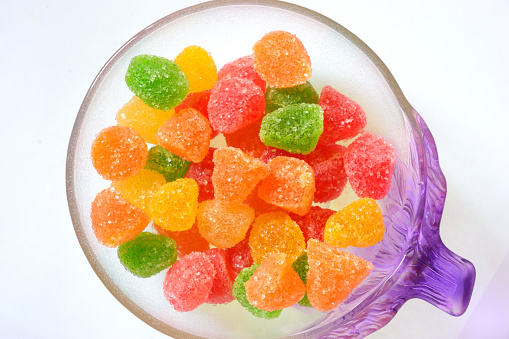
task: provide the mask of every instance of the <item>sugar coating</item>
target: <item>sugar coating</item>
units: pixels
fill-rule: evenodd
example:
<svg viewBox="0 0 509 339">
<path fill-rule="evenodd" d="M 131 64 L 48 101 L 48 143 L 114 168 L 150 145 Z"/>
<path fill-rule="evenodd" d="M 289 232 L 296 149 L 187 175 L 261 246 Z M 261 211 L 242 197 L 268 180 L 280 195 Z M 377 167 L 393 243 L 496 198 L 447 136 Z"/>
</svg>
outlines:
<svg viewBox="0 0 509 339">
<path fill-rule="evenodd" d="M 275 110 L 291 104 L 307 103 L 310 104 L 318 104 L 319 100 L 319 95 L 313 87 L 310 82 L 306 81 L 305 83 L 296 86 L 283 88 L 278 88 L 268 87 L 265 92 L 266 106 L 266 113 L 269 113 Z"/>
<path fill-rule="evenodd" d="M 269 175 L 263 179 L 258 189 L 258 194 L 261 199 L 269 203 L 299 215 L 305 215 L 309 210 L 313 200 L 315 188 L 315 179 L 313 170 L 305 161 L 290 157 L 281 157 L 274 158 L 267 163 Z"/>
<path fill-rule="evenodd" d="M 176 113 L 166 121 L 158 131 L 156 135 L 158 143 L 169 151 L 189 161 L 196 162 L 201 162 L 205 157 L 209 149 L 211 135 L 212 131 L 209 122 L 200 112 L 193 108 L 187 108 Z"/>
<path fill-rule="evenodd" d="M 291 212 L 290 217 L 298 224 L 302 231 L 306 242 L 312 238 L 320 241 L 324 241 L 324 229 L 327 221 L 332 215 L 336 213 L 334 210 L 318 207 L 320 206 L 312 206 L 307 214 L 300 216 Z"/>
<path fill-rule="evenodd" d="M 210 245 L 200 234 L 196 224 L 193 225 L 191 229 L 183 231 L 172 231 L 166 230 L 160 227 L 156 224 L 151 225 L 157 233 L 170 238 L 176 242 L 177 250 L 178 257 L 182 257 L 193 252 L 203 252 L 209 249 Z"/>
<path fill-rule="evenodd" d="M 253 123 L 238 130 L 230 134 L 226 134 L 224 135 L 227 145 L 233 147 L 238 148 L 250 156 L 258 158 L 262 155 L 266 147 L 261 141 L 259 135 L 262 119 L 259 119 Z"/>
<path fill-rule="evenodd" d="M 173 239 L 157 234 L 146 232 L 142 232 L 135 238 L 119 246 L 117 252 L 118 257 L 122 265 L 130 272 L 134 275 L 143 278 L 147 278 L 152 276 L 171 266 L 177 259 L 176 243 Z"/>
<path fill-rule="evenodd" d="M 107 188 L 97 194 L 92 203 L 90 213 L 92 228 L 97 239 L 100 244 L 110 247 L 116 247 L 134 238 L 146 228 L 150 221 L 149 216 L 139 208 L 135 207 L 124 198 L 113 188 Z"/>
<path fill-rule="evenodd" d="M 365 132 L 352 143 L 347 148 L 344 154 L 344 164 L 347 177 L 355 193 L 360 197 L 366 197 L 378 200 L 383 198 L 388 192 L 390 187 L 396 156 L 395 150 L 391 144 L 381 136 L 373 135 L 369 132 Z"/>
<path fill-rule="evenodd" d="M 266 83 L 260 76 L 255 69 L 253 61 L 251 55 L 242 57 L 235 60 L 226 64 L 219 70 L 218 75 L 218 81 L 235 77 L 237 77 L 252 80 L 264 93 L 266 88 Z"/>
<path fill-rule="evenodd" d="M 145 164 L 145 168 L 150 170 L 155 171 L 163 175 L 166 181 L 170 182 L 180 178 L 183 178 L 187 172 L 190 166 L 190 162 L 170 152 L 163 147 L 158 145 L 156 145 L 149 149 L 147 159 Z"/>
<path fill-rule="evenodd" d="M 92 163 L 98 174 L 103 178 L 107 180 L 122 180 L 133 176 L 143 169 L 148 154 L 147 145 L 143 139 L 134 129 L 124 126 L 111 126 L 105 128 L 98 133 L 92 143 L 91 150 L 91 155 Z"/>
<path fill-rule="evenodd" d="M 305 83 L 312 76 L 311 60 L 302 42 L 294 35 L 288 32 L 282 31 L 273 31 L 266 34 L 258 41 L 254 44 L 252 55 L 255 69 L 266 82 L 268 86 L 277 88 L 290 87 Z"/>
<path fill-rule="evenodd" d="M 321 203 L 327 202 L 338 198 L 342 193 L 347 181 L 347 176 L 344 167 L 343 155 L 346 149 L 344 146 L 334 144 L 328 145 L 318 146 L 313 152 L 303 157 L 303 158 L 313 169 L 315 176 L 315 185 L 314 202 Z"/>
<path fill-rule="evenodd" d="M 264 260 L 245 284 L 247 298 L 252 305 L 262 310 L 271 311 L 280 310 L 292 306 L 301 300 L 305 294 L 306 288 L 300 277 L 293 269 L 285 253 L 274 253 Z"/>
<path fill-rule="evenodd" d="M 320 144 L 332 144 L 337 141 L 349 139 L 354 137 L 363 131 L 367 123 L 365 112 L 359 104 L 335 90 L 330 86 L 323 87 L 320 95 L 319 104 L 323 109 L 324 115 L 324 131 L 319 141 Z"/>
<path fill-rule="evenodd" d="M 263 116 L 265 109 L 265 102 L 264 93 L 252 80 L 235 77 L 218 81 L 212 90 L 208 106 L 208 111 L 210 123 L 213 129 L 222 133 L 227 134 L 232 133 L 254 122 Z"/>
<path fill-rule="evenodd" d="M 199 46 L 193 45 L 183 49 L 174 60 L 175 62 L 185 74 L 189 82 L 189 92 L 193 93 L 211 89 L 217 81 L 217 69 L 213 59 L 208 51 Z"/>
<path fill-rule="evenodd" d="M 235 299 L 232 294 L 233 284 L 229 270 L 226 253 L 223 249 L 214 248 L 204 252 L 208 257 L 214 266 L 215 272 L 213 283 L 211 290 L 205 303 L 214 304 L 227 304 Z"/>
<path fill-rule="evenodd" d="M 156 133 L 166 120 L 174 114 L 173 110 L 164 111 L 150 107 L 137 97 L 133 95 L 133 98 L 128 102 L 117 112 L 116 119 L 118 125 L 130 127 L 137 131 L 144 140 L 148 143 L 157 144 Z"/>
<path fill-rule="evenodd" d="M 150 203 L 150 208 L 152 220 L 159 226 L 164 229 L 172 231 L 184 231 L 190 229 L 193 225 L 195 221 L 197 210 L 198 187 L 195 181 L 191 179 L 184 178 L 171 182 L 165 184 L 153 197 Z"/>
<path fill-rule="evenodd" d="M 209 243 L 218 248 L 229 248 L 234 246 L 245 238 L 246 233 L 255 217 L 254 210 L 249 206 L 242 204 L 232 206 L 224 205 L 220 202 L 216 200 L 208 200 L 200 203 L 198 208 L 197 217 L 197 223 L 199 231 L 203 238 L 207 240 Z"/>
<path fill-rule="evenodd" d="M 239 204 L 245 200 L 261 180 L 266 177 L 268 173 L 266 164 L 257 159 L 246 154 L 239 149 L 232 147 L 218 148 L 214 153 L 213 157 L 214 167 L 212 177 L 215 198 L 224 204 L 233 205 Z"/>
<path fill-rule="evenodd" d="M 233 281 L 241 271 L 245 268 L 249 267 L 253 265 L 253 260 L 251 255 L 251 251 L 249 245 L 249 235 L 250 231 L 248 230 L 245 238 L 234 246 L 225 250 L 227 257 L 228 266 L 230 270 L 230 274 Z"/>
<path fill-rule="evenodd" d="M 293 262 L 301 253 L 305 248 L 305 241 L 301 230 L 297 224 L 284 212 L 271 212 L 258 216 L 254 221 L 249 238 L 249 243 L 254 263 L 260 263 L 274 253 L 283 253 L 287 255 L 289 262 Z"/>
<path fill-rule="evenodd" d="M 252 266 L 244 269 L 239 273 L 234 282 L 233 287 L 233 294 L 235 298 L 239 303 L 242 306 L 248 311 L 255 316 L 259 318 L 267 319 L 268 320 L 277 318 L 281 315 L 281 310 L 271 311 L 272 312 L 262 310 L 255 307 L 251 304 L 247 298 L 246 293 L 245 284 L 250 278 L 259 266 L 258 264 L 253 264 Z"/>
<path fill-rule="evenodd" d="M 368 261 L 326 243 L 311 239 L 307 246 L 309 270 L 307 274 L 307 295 L 312 306 L 319 311 L 326 312 L 334 308 L 342 302 L 368 275 L 374 266 Z"/>
<path fill-rule="evenodd" d="M 210 147 L 207 154 L 203 160 L 199 163 L 191 163 L 190 167 L 185 176 L 187 178 L 194 179 L 197 183 L 199 188 L 199 192 L 198 201 L 201 202 L 206 200 L 210 200 L 214 199 L 214 189 L 212 181 L 212 176 L 214 167 L 213 158 L 213 154 L 216 148 Z"/>
<path fill-rule="evenodd" d="M 303 251 L 301 255 L 293 262 L 292 267 L 299 276 L 302 281 L 305 285 L 307 281 L 307 273 L 309 269 L 307 251 Z M 312 307 L 307 296 L 307 291 L 303 298 L 299 301 L 299 305 L 307 307 Z"/>
<path fill-rule="evenodd" d="M 132 92 L 150 107 L 163 110 L 169 110 L 180 104 L 185 98 L 189 92 L 189 82 L 185 74 L 175 62 L 158 56 L 148 55 L 139 55 L 132 58 L 128 67 L 125 78 L 126 84 Z"/>
<path fill-rule="evenodd" d="M 375 245 L 383 239 L 385 231 L 382 212 L 375 200 L 368 198 L 363 198 L 355 201 L 333 215 L 327 220 L 324 232 L 324 240 L 329 244 L 343 248 L 350 246 L 361 247 L 365 247 Z"/>
<path fill-rule="evenodd" d="M 292 153 L 308 154 L 314 150 L 317 144 L 319 138 L 323 131 L 323 112 L 320 106 L 315 104 L 295 104 L 285 106 L 266 115 L 263 119 L 260 131 L 260 139 L 265 145 L 279 148 Z"/>
<path fill-rule="evenodd" d="M 214 266 L 208 256 L 202 252 L 193 252 L 177 261 L 168 271 L 164 281 L 163 288 L 165 297 L 175 310 L 179 312 L 187 312 L 195 309 L 207 300 L 213 285 L 215 273 Z"/>
<path fill-rule="evenodd" d="M 157 172 L 151 170 L 143 169 L 136 176 L 120 181 L 116 181 L 112 182 L 111 187 L 115 188 L 125 199 L 135 206 L 141 209 L 150 216 L 149 204 L 152 198 L 155 194 L 166 182 L 164 176 Z"/>
</svg>

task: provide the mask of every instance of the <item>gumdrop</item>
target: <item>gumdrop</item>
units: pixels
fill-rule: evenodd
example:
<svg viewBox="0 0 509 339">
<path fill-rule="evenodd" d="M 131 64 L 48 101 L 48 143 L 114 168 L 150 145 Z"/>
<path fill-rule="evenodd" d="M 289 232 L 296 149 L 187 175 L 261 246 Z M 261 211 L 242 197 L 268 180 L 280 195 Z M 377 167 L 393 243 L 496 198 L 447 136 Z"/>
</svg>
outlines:
<svg viewBox="0 0 509 339">
<path fill-rule="evenodd" d="M 212 180 L 212 176 L 214 167 L 213 158 L 213 154 L 216 148 L 210 147 L 206 156 L 200 163 L 191 163 L 190 167 L 185 176 L 187 178 L 195 180 L 198 184 L 199 190 L 198 202 L 214 199 L 214 189 Z"/>
<path fill-rule="evenodd" d="M 258 264 L 255 264 L 250 267 L 244 269 L 239 273 L 234 282 L 233 287 L 233 294 L 235 298 L 239 303 L 242 306 L 248 311 L 255 316 L 259 318 L 267 319 L 268 320 L 277 318 L 281 315 L 281 310 L 271 311 L 272 312 L 262 310 L 255 307 L 251 304 L 247 298 L 245 284 L 250 278 L 254 273 L 259 266 Z"/>
<path fill-rule="evenodd" d="M 322 88 L 320 96 L 319 104 L 322 108 L 324 113 L 324 131 L 319 140 L 319 144 L 333 144 L 337 141 L 349 139 L 354 137 L 363 131 L 367 123 L 365 113 L 359 104 L 333 89 L 330 85 Z"/>
<path fill-rule="evenodd" d="M 197 223 L 201 236 L 214 246 L 220 248 L 229 248 L 234 246 L 245 238 L 246 233 L 255 217 L 254 210 L 249 206 L 242 204 L 231 206 L 226 206 L 215 200 L 208 200 L 200 203 L 197 214 Z"/>
<path fill-rule="evenodd" d="M 250 278 L 245 284 L 247 298 L 252 305 L 262 310 L 269 311 L 281 310 L 292 306 L 301 300 L 305 294 L 306 288 L 300 277 L 293 269 L 285 253 L 274 253 L 263 261 Z"/>
<path fill-rule="evenodd" d="M 214 266 L 208 256 L 202 252 L 194 252 L 183 257 L 170 267 L 166 275 L 163 286 L 164 293 L 165 297 L 175 310 L 179 312 L 187 312 L 195 309 L 207 300 L 213 285 L 215 273 Z"/>
<path fill-rule="evenodd" d="M 194 180 L 185 178 L 170 182 L 165 184 L 153 197 L 150 203 L 150 214 L 154 222 L 162 228 L 172 231 L 184 231 L 189 229 L 193 226 L 196 217 L 197 209 L 198 186 Z"/>
<path fill-rule="evenodd" d="M 176 113 L 187 108 L 193 108 L 197 110 L 201 113 L 208 118 L 208 110 L 207 108 L 211 93 L 211 89 L 199 92 L 189 93 L 185 100 L 181 104 L 174 109 Z"/>
<path fill-rule="evenodd" d="M 256 187 L 251 193 L 246 199 L 244 202 L 247 205 L 251 207 L 255 210 L 255 215 L 258 216 L 258 215 L 266 213 L 279 211 L 284 212 L 284 210 L 279 207 L 276 206 L 266 202 L 259 197 L 258 194 L 258 190 Z M 259 187 L 260 183 L 259 185 L 257 187 Z"/>
<path fill-rule="evenodd" d="M 263 153 L 266 147 L 261 141 L 259 135 L 260 127 L 263 119 L 258 119 L 257 121 L 234 132 L 230 134 L 226 134 L 224 135 L 227 145 L 233 147 L 241 149 L 242 151 L 251 156 L 256 158 L 260 157 Z"/>
<path fill-rule="evenodd" d="M 145 168 L 162 174 L 167 182 L 175 181 L 176 179 L 183 178 L 187 172 L 190 166 L 190 162 L 170 152 L 163 147 L 158 145 L 156 145 L 149 149 L 146 163 Z"/>
<path fill-rule="evenodd" d="M 200 112 L 192 108 L 188 108 L 177 113 L 170 117 L 158 131 L 156 135 L 159 144 L 171 152 L 189 161 L 196 162 L 201 162 L 205 157 L 209 149 L 210 139 L 212 130 L 208 121 Z"/>
<path fill-rule="evenodd" d="M 224 134 L 232 133 L 256 121 L 263 116 L 265 109 L 265 103 L 264 92 L 255 83 L 248 79 L 238 78 L 235 77 L 218 81 L 212 90 L 208 106 L 208 111 L 210 123 L 213 129 Z"/>
<path fill-rule="evenodd" d="M 214 153 L 213 157 L 214 167 L 212 177 L 215 199 L 219 200 L 222 204 L 235 205 L 244 201 L 261 180 L 266 177 L 268 173 L 266 164 L 257 159 L 250 156 L 244 153 L 239 149 L 231 147 L 217 149 Z"/>
<path fill-rule="evenodd" d="M 154 171 L 144 169 L 133 177 L 120 181 L 116 181 L 112 182 L 111 187 L 115 188 L 125 199 L 135 206 L 141 209 L 150 216 L 149 204 L 152 198 L 157 192 L 166 182 L 165 178 L 160 174 Z"/>
<path fill-rule="evenodd" d="M 203 252 L 209 249 L 210 245 L 200 234 L 197 225 L 193 225 L 191 229 L 183 231 L 172 231 L 166 230 L 162 228 L 155 224 L 153 224 L 153 228 L 157 233 L 173 239 L 176 243 L 178 256 L 182 257 L 193 252 Z"/>
<path fill-rule="evenodd" d="M 249 238 L 249 243 L 254 263 L 260 263 L 274 253 L 285 253 L 288 257 L 289 262 L 293 262 L 301 253 L 305 248 L 305 241 L 301 230 L 297 224 L 284 212 L 273 212 L 259 215 L 255 220 Z"/>
<path fill-rule="evenodd" d="M 150 107 L 137 97 L 133 95 L 133 98 L 128 102 L 117 112 L 116 119 L 118 125 L 130 127 L 137 131 L 144 140 L 148 143 L 157 144 L 156 134 L 158 130 L 164 123 L 168 119 L 174 114 L 173 110 L 164 111 Z"/>
<path fill-rule="evenodd" d="M 291 157 L 303 160 L 304 158 L 303 154 L 291 153 L 284 150 L 268 146 L 265 146 L 264 152 L 260 155 L 259 159 L 264 162 L 267 163 L 274 158 L 280 156 Z"/>
<path fill-rule="evenodd" d="M 119 246 L 117 253 L 120 261 L 125 268 L 134 275 L 143 278 L 148 278 L 160 272 L 174 264 L 177 259 L 176 243 L 173 239 L 157 234 L 147 232 L 143 232 L 135 238 Z"/>
<path fill-rule="evenodd" d="M 343 248 L 350 246 L 361 247 L 368 247 L 376 244 L 383 239 L 385 231 L 382 212 L 375 200 L 368 198 L 363 198 L 355 201 L 333 215 L 327 221 L 324 232 L 324 240 L 329 244 Z"/>
<path fill-rule="evenodd" d="M 277 88 L 290 87 L 305 83 L 312 76 L 311 62 L 310 58 L 302 42 L 294 35 L 290 33 L 282 31 L 273 31 L 266 34 L 258 41 L 254 44 L 252 56 L 255 69 L 266 82 L 268 86 Z"/>
<path fill-rule="evenodd" d="M 150 107 L 163 110 L 169 110 L 180 104 L 185 98 L 189 92 L 189 82 L 185 74 L 176 63 L 167 59 L 161 57 L 149 55 L 139 55 L 132 58 L 128 67 L 125 78 L 126 83 L 131 91 Z"/>
<path fill-rule="evenodd" d="M 253 61 L 251 56 L 245 56 L 237 59 L 224 65 L 218 72 L 218 82 L 224 79 L 228 79 L 236 77 L 248 79 L 254 82 L 264 93 L 266 88 L 266 83 L 255 70 Z"/>
<path fill-rule="evenodd" d="M 303 158 L 313 169 L 315 176 L 315 185 L 314 202 L 321 203 L 327 202 L 338 198 L 342 193 L 347 181 L 347 177 L 344 167 L 343 155 L 346 149 L 344 146 L 334 144 L 328 145 L 318 146 L 313 152 L 303 157 Z"/>
<path fill-rule="evenodd" d="M 124 126 L 112 126 L 101 130 L 92 142 L 91 153 L 92 163 L 98 174 L 103 178 L 107 180 L 122 180 L 134 176 L 142 170 L 146 161 L 148 153 L 147 145 L 143 139 L 134 129 Z"/>
<path fill-rule="evenodd" d="M 347 148 L 344 154 L 344 164 L 348 180 L 354 192 L 361 198 L 365 197 L 377 200 L 382 199 L 388 192 L 390 187 L 396 155 L 395 151 L 392 145 L 382 137 L 365 132 L 351 144 Z"/>
<path fill-rule="evenodd" d="M 249 237 L 250 231 L 248 230 L 245 238 L 234 246 L 225 250 L 227 256 L 227 260 L 230 270 L 230 274 L 233 281 L 241 271 L 245 268 L 249 267 L 253 264 L 253 260 L 251 255 L 251 251 L 249 245 Z"/>
<path fill-rule="evenodd" d="M 296 104 L 283 107 L 268 114 L 263 119 L 260 131 L 260 139 L 266 145 L 282 149 L 292 153 L 296 153 L 307 154 L 313 151 L 323 130 L 323 112 L 319 105 L 313 104 Z"/>
<path fill-rule="evenodd" d="M 192 93 L 199 92 L 210 89 L 213 87 L 217 80 L 217 68 L 209 52 L 202 48 L 203 47 L 193 45 L 185 48 L 174 60 L 175 62 L 185 74 L 189 82 L 189 91 Z"/>
<path fill-rule="evenodd" d="M 312 206 L 307 214 L 300 216 L 296 214 L 290 214 L 290 217 L 298 224 L 302 231 L 306 242 L 310 239 L 315 239 L 320 241 L 324 241 L 324 230 L 327 220 L 336 212 L 330 209 L 322 208 L 318 206 Z"/>
<path fill-rule="evenodd" d="M 307 245 L 309 270 L 307 274 L 307 295 L 312 306 L 319 311 L 326 312 L 334 308 L 342 302 L 368 275 L 373 268 L 373 266 L 370 262 L 356 256 L 326 243 L 311 239 Z"/>
<path fill-rule="evenodd" d="M 301 255 L 293 262 L 292 267 L 299 276 L 302 281 L 305 285 L 307 281 L 307 273 L 309 269 L 307 251 L 303 251 Z M 299 301 L 299 305 L 307 307 L 312 307 L 307 296 L 307 291 L 303 298 Z"/>
<path fill-rule="evenodd" d="M 260 198 L 269 203 L 299 215 L 305 215 L 310 209 L 313 199 L 315 188 L 315 182 L 313 170 L 305 161 L 289 157 L 277 157 L 268 162 L 269 173 L 267 177 L 263 179 L 258 189 L 258 194 Z"/>
<path fill-rule="evenodd" d="M 98 193 L 92 203 L 90 216 L 92 224 L 92 228 L 97 239 L 100 244 L 110 247 L 116 247 L 132 239 L 142 232 L 148 225 L 150 221 L 149 216 L 140 209 L 134 206 L 124 198 L 113 188 L 108 188 Z"/>
<path fill-rule="evenodd" d="M 206 302 L 210 304 L 227 304 L 235 299 L 232 294 L 233 284 L 227 262 L 227 257 L 225 251 L 217 248 L 213 248 L 204 252 L 208 257 L 214 266 L 215 274 L 212 287 Z"/>
<path fill-rule="evenodd" d="M 274 88 L 270 87 L 266 89 L 265 95 L 266 103 L 266 114 L 288 105 L 304 103 L 313 104 L 318 104 L 319 100 L 319 95 L 313 87 L 310 82 L 305 82 L 303 84 L 291 87 L 283 88 Z"/>
</svg>

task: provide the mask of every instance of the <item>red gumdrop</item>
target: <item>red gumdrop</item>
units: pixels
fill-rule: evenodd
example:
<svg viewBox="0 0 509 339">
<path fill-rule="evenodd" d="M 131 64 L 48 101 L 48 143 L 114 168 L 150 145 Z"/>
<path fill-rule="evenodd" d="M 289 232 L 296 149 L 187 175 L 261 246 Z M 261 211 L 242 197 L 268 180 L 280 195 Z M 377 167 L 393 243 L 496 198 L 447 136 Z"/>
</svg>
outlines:
<svg viewBox="0 0 509 339">
<path fill-rule="evenodd" d="M 340 196 L 347 182 L 347 178 L 344 166 L 343 155 L 346 149 L 344 146 L 333 144 L 329 145 L 323 145 L 318 147 L 311 153 L 302 158 L 312 167 L 315 174 L 315 187 L 314 202 L 322 203 L 336 199 Z"/>
<path fill-rule="evenodd" d="M 198 202 L 214 199 L 214 190 L 212 182 L 212 175 L 214 166 L 213 159 L 213 154 L 216 148 L 210 147 L 208 152 L 205 158 L 199 163 L 191 163 L 189 168 L 186 174 L 185 173 L 185 178 L 190 178 L 196 181 L 199 187 L 199 191 Z"/>
<path fill-rule="evenodd" d="M 231 279 L 235 280 L 238 274 L 245 268 L 252 266 L 253 261 L 249 244 L 249 240 L 250 230 L 249 230 L 246 235 L 245 239 L 240 242 L 233 247 L 229 248 L 225 250 L 227 258 L 227 262 L 229 266 L 230 270 L 229 269 Z"/>
<path fill-rule="evenodd" d="M 294 213 L 290 213 L 290 217 L 298 224 L 302 231 L 306 242 L 307 243 L 309 239 L 315 239 L 324 242 L 324 229 L 327 221 L 332 215 L 336 213 L 334 210 L 329 209 L 325 209 L 318 206 L 312 206 L 309 212 L 305 216 L 300 216 Z"/>
<path fill-rule="evenodd" d="M 233 283 L 227 261 L 227 255 L 224 249 L 213 248 L 204 252 L 208 257 L 214 266 L 215 274 L 212 287 L 209 295 L 205 303 L 214 304 L 225 304 L 235 300 L 232 293 Z"/>
<path fill-rule="evenodd" d="M 359 104 L 335 90 L 330 86 L 324 86 L 320 95 L 319 104 L 322 108 L 324 112 L 324 130 L 319 140 L 318 144 L 332 144 L 340 140 L 344 140 L 352 138 L 362 132 L 367 123 L 365 113 Z"/>
<path fill-rule="evenodd" d="M 260 76 L 257 72 L 254 67 L 254 63 L 251 56 L 245 56 L 237 59 L 224 65 L 218 72 L 218 81 L 235 77 L 243 78 L 251 80 L 265 92 L 266 87 L 266 83 Z"/>
<path fill-rule="evenodd" d="M 292 153 L 288 152 L 284 150 L 268 146 L 266 146 L 264 150 L 260 156 L 259 159 L 264 162 L 267 163 L 274 158 L 280 156 L 291 157 L 299 159 L 303 159 L 303 158 L 302 154 Z"/>
<path fill-rule="evenodd" d="M 259 135 L 261 124 L 263 119 L 258 119 L 257 121 L 230 134 L 226 134 L 224 135 L 226 142 L 228 146 L 235 147 L 240 149 L 247 154 L 257 158 L 262 155 L 266 147 L 261 141 Z"/>
<path fill-rule="evenodd" d="M 189 108 L 193 108 L 197 110 L 201 113 L 208 119 L 208 110 L 207 108 L 211 93 L 211 89 L 199 92 L 189 93 L 185 100 L 178 106 L 174 109 L 176 113 L 184 109 Z M 211 139 L 217 136 L 218 132 L 213 130 L 211 135 Z"/>
<path fill-rule="evenodd" d="M 164 293 L 165 297 L 177 312 L 187 312 L 195 309 L 207 300 L 213 285 L 215 273 L 214 265 L 206 254 L 202 252 L 194 252 L 183 257 L 170 267 L 166 275 L 163 286 Z"/>
<path fill-rule="evenodd" d="M 191 229 L 184 231 L 174 231 L 166 230 L 162 228 L 155 224 L 153 224 L 153 228 L 155 229 L 158 234 L 166 236 L 172 238 L 176 243 L 178 256 L 182 257 L 193 252 L 203 252 L 209 249 L 210 245 L 200 234 L 198 228 L 196 224 L 193 225 Z"/>
</svg>

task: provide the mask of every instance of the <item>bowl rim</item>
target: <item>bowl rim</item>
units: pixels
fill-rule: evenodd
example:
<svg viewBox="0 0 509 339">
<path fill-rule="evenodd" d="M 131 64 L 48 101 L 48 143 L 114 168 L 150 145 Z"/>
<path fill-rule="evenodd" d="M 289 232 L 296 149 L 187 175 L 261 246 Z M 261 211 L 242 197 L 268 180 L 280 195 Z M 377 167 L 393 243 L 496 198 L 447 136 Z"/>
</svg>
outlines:
<svg viewBox="0 0 509 339">
<path fill-rule="evenodd" d="M 88 261 L 99 278 L 108 290 L 123 306 L 140 319 L 155 329 L 172 337 L 185 338 L 203 338 L 203 337 L 191 334 L 163 323 L 132 301 L 113 281 L 97 259 L 89 246 L 79 218 L 78 205 L 75 194 L 74 179 L 74 160 L 77 141 L 88 108 L 103 79 L 120 58 L 133 46 L 147 36 L 161 27 L 171 22 L 191 14 L 210 9 L 237 5 L 248 6 L 261 6 L 278 8 L 306 16 L 319 22 L 341 34 L 365 54 L 378 69 L 390 88 L 413 130 L 419 131 L 418 124 L 413 114 L 414 110 L 404 95 L 395 79 L 387 67 L 371 48 L 355 35 L 340 24 L 321 14 L 305 7 L 287 2 L 275 0 L 213 0 L 187 7 L 165 16 L 151 24 L 137 33 L 126 42 L 113 54 L 99 71 L 89 88 L 80 107 L 72 129 L 67 151 L 66 166 L 66 189 L 68 204 L 72 222 L 80 245 Z M 298 336 L 298 334 L 289 337 Z"/>
</svg>

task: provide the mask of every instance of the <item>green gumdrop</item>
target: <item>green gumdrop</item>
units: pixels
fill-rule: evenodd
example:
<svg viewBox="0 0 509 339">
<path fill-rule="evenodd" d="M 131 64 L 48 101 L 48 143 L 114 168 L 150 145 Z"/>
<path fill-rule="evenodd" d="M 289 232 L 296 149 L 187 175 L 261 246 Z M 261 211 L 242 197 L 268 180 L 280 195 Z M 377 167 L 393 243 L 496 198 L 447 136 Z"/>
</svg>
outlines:
<svg viewBox="0 0 509 339">
<path fill-rule="evenodd" d="M 292 267 L 300 277 L 304 284 L 306 284 L 307 280 L 307 273 L 309 269 L 307 251 L 303 251 L 301 255 L 293 262 Z M 307 291 L 303 298 L 299 301 L 299 305 L 308 307 L 312 307 L 309 300 L 307 296 Z"/>
<path fill-rule="evenodd" d="M 266 145 L 285 150 L 291 153 L 295 153 L 308 154 L 314 150 L 323 131 L 323 110 L 318 104 L 293 104 L 278 109 L 268 114 L 263 118 L 259 135 L 262 142 Z"/>
<path fill-rule="evenodd" d="M 171 266 L 177 259 L 177 255 L 176 242 L 171 238 L 156 234 L 147 232 L 142 232 L 135 238 L 119 246 L 117 253 L 121 263 L 126 269 L 134 275 L 143 278 L 147 278 L 152 276 Z"/>
<path fill-rule="evenodd" d="M 243 269 L 238 275 L 233 285 L 233 295 L 239 303 L 251 313 L 257 317 L 267 319 L 274 319 L 280 316 L 282 310 L 271 311 L 267 311 L 259 309 L 253 306 L 249 301 L 246 294 L 245 284 L 254 273 L 259 266 L 259 264 L 255 264 L 250 267 Z"/>
<path fill-rule="evenodd" d="M 184 177 L 188 170 L 190 165 L 190 162 L 170 152 L 161 146 L 157 145 L 149 149 L 147 159 L 144 168 L 151 170 L 156 171 L 164 176 L 167 182 L 171 182 Z"/>
<path fill-rule="evenodd" d="M 265 94 L 266 104 L 266 113 L 269 113 L 275 110 L 291 104 L 307 103 L 312 104 L 318 104 L 319 100 L 319 95 L 310 83 L 306 81 L 306 83 L 292 87 L 282 88 L 275 88 L 267 87 Z"/>
<path fill-rule="evenodd" d="M 189 92 L 189 82 L 185 74 L 175 62 L 161 57 L 149 55 L 139 55 L 132 58 L 128 67 L 125 78 L 126 83 L 131 91 L 150 107 L 163 110 L 169 110 L 179 105 L 186 97 Z"/>
</svg>

